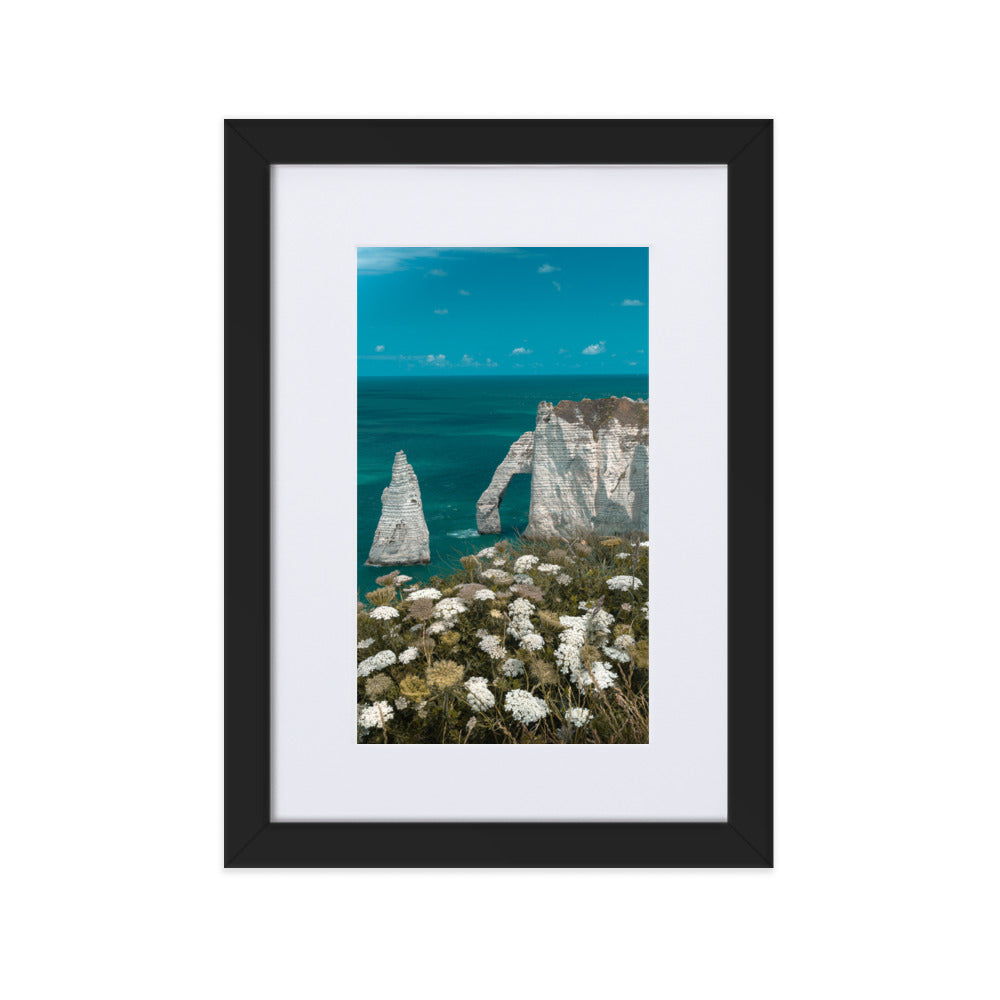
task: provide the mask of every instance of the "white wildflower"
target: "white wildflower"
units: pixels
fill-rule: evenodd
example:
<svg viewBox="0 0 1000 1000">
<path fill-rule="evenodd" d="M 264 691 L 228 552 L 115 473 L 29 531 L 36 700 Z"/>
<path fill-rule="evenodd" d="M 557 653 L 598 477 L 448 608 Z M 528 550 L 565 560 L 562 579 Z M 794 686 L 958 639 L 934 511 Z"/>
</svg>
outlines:
<svg viewBox="0 0 1000 1000">
<path fill-rule="evenodd" d="M 537 566 L 537 571 L 544 573 L 551 574 L 559 573 L 561 569 L 560 565 L 544 563 Z"/>
<path fill-rule="evenodd" d="M 508 607 L 513 616 L 529 616 L 536 610 L 536 606 L 526 599 L 518 596 Z"/>
<path fill-rule="evenodd" d="M 467 606 L 460 598 L 450 597 L 438 601 L 434 608 L 434 618 L 453 620 L 460 614 L 467 610 Z"/>
<path fill-rule="evenodd" d="M 387 605 L 374 608 L 369 614 L 369 617 L 376 620 L 386 620 L 400 617 L 397 609 Z"/>
<path fill-rule="evenodd" d="M 613 686 L 618 675 L 613 672 L 610 664 L 603 662 L 596 662 L 588 667 L 581 665 L 575 681 L 580 690 L 593 685 L 602 690 Z"/>
<path fill-rule="evenodd" d="M 603 609 L 596 609 L 589 617 L 589 622 L 591 630 L 597 632 L 605 632 L 609 630 L 614 622 L 614 616 Z"/>
<path fill-rule="evenodd" d="M 492 546 L 483 549 L 476 554 L 477 558 L 482 560 L 493 559 L 496 554 L 496 548 Z"/>
<path fill-rule="evenodd" d="M 524 573 L 534 567 L 539 563 L 539 557 L 528 554 L 520 556 L 515 562 L 514 567 L 515 573 Z"/>
<path fill-rule="evenodd" d="M 497 594 L 493 591 L 485 588 L 476 592 L 474 596 L 474 600 L 479 601 L 488 601 L 496 599 Z"/>
<path fill-rule="evenodd" d="M 394 705 L 396 709 L 400 710 L 404 710 L 409 706 L 409 702 L 407 698 L 402 695 L 395 700 Z"/>
<path fill-rule="evenodd" d="M 396 584 L 403 584 L 411 582 L 413 578 L 407 575 L 398 575 L 396 578 Z"/>
<path fill-rule="evenodd" d="M 524 585 L 525 584 L 533 584 L 534 582 L 533 578 L 528 574 L 523 573 L 519 573 L 514 576 L 513 581 L 516 584 Z"/>
<path fill-rule="evenodd" d="M 571 583 L 571 578 L 568 574 L 564 573 L 559 573 L 556 577 L 556 582 L 563 586 L 567 585 Z"/>
<path fill-rule="evenodd" d="M 622 603 L 621 608 L 622 612 L 631 612 L 633 606 L 629 603 Z"/>
<path fill-rule="evenodd" d="M 361 726 L 368 729 L 375 728 L 383 728 L 384 722 L 392 719 L 394 715 L 394 709 L 388 702 L 383 700 L 363 708 L 359 715 L 359 722 Z"/>
<path fill-rule="evenodd" d="M 453 619 L 449 619 L 444 621 L 438 621 L 433 623 L 428 627 L 427 632 L 430 635 L 437 635 L 449 630 L 451 626 Z"/>
<path fill-rule="evenodd" d="M 623 634 L 616 638 L 614 645 L 620 649 L 627 649 L 635 645 L 635 640 L 633 636 L 628 634 Z"/>
<path fill-rule="evenodd" d="M 485 635 L 478 644 L 480 649 L 488 654 L 492 659 L 496 660 L 503 659 L 505 655 L 502 642 L 498 637 L 491 635 Z"/>
<path fill-rule="evenodd" d="M 434 588 L 423 588 L 411 591 L 406 598 L 407 601 L 414 601 L 424 599 L 439 600 L 442 596 L 441 592 Z"/>
<path fill-rule="evenodd" d="M 543 648 L 545 643 L 543 637 L 536 633 L 531 633 L 523 636 L 520 641 L 520 647 L 530 651 L 537 651 Z"/>
<path fill-rule="evenodd" d="M 390 650 L 383 650 L 364 660 L 358 664 L 357 671 L 357 677 L 366 677 L 377 670 L 383 669 L 397 662 L 396 654 Z"/>
<path fill-rule="evenodd" d="M 629 654 L 616 646 L 605 645 L 602 649 L 603 653 L 611 659 L 624 663 L 629 662 L 630 658 Z"/>
<path fill-rule="evenodd" d="M 640 547 L 644 548 L 648 548 L 650 543 L 649 544 L 649 540 L 646 540 L 639 543 Z"/>
<path fill-rule="evenodd" d="M 517 689 L 506 692 L 504 703 L 505 707 L 513 716 L 515 720 L 527 725 L 536 723 L 548 714 L 548 707 L 543 699 L 533 696 L 527 690 Z"/>
<path fill-rule="evenodd" d="M 366 649 L 376 642 L 374 638 L 369 638 L 359 641 L 357 644 L 357 649 L 360 650 Z"/>
<path fill-rule="evenodd" d="M 513 582 L 513 577 L 508 573 L 499 569 L 488 569 L 481 572 L 480 576 L 487 579 L 492 580 L 501 585 Z"/>
<path fill-rule="evenodd" d="M 398 661 L 402 664 L 407 664 L 418 658 L 419 652 L 416 647 L 409 647 L 399 654 Z"/>
<path fill-rule="evenodd" d="M 495 706 L 495 697 L 489 689 L 486 677 L 476 676 L 465 681 L 464 686 L 468 692 L 467 697 L 470 707 L 477 711 L 487 711 Z"/>
<path fill-rule="evenodd" d="M 620 559 L 632 559 L 632 553 L 625 551 L 617 553 L 616 554 L 615 558 Z"/>
<path fill-rule="evenodd" d="M 523 662 L 517 659 L 511 659 L 507 660 L 501 667 L 502 673 L 508 677 L 514 677 L 524 673 Z"/>
<path fill-rule="evenodd" d="M 609 589 L 619 591 L 625 591 L 638 589 L 643 585 L 641 580 L 637 577 L 626 575 L 612 577 L 606 581 Z"/>
<path fill-rule="evenodd" d="M 567 710 L 565 716 L 566 722 L 578 728 L 580 728 L 588 722 L 593 716 L 592 712 L 586 708 L 578 707 L 574 707 Z"/>
</svg>

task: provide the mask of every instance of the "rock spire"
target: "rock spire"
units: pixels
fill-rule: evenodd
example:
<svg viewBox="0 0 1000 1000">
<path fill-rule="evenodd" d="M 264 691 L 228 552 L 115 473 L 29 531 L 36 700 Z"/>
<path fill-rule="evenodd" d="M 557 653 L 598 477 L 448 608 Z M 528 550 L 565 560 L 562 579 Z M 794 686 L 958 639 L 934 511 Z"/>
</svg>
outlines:
<svg viewBox="0 0 1000 1000">
<path fill-rule="evenodd" d="M 418 480 L 403 451 L 398 451 L 394 459 L 390 484 L 382 493 L 382 510 L 366 565 L 383 566 L 425 564 L 430 562 L 429 534 L 423 512 Z"/>
</svg>

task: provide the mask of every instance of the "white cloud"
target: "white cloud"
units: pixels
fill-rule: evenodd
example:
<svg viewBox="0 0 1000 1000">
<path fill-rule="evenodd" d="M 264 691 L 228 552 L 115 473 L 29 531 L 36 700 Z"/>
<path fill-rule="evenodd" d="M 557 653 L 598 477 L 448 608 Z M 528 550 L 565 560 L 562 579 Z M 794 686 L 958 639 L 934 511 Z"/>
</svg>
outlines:
<svg viewBox="0 0 1000 1000">
<path fill-rule="evenodd" d="M 447 272 L 439 268 L 434 268 L 427 273 L 432 276 L 441 277 L 447 276 Z"/>
<path fill-rule="evenodd" d="M 445 315 L 449 313 L 447 307 L 442 309 L 434 309 L 434 313 L 437 315 Z"/>
<path fill-rule="evenodd" d="M 559 356 L 560 355 L 567 355 L 571 353 L 569 350 L 564 348 L 560 348 L 558 351 Z"/>
<path fill-rule="evenodd" d="M 587 355 L 596 355 L 604 353 L 606 350 L 606 341 L 600 341 L 599 343 L 593 344 L 583 349 L 582 354 Z"/>
<path fill-rule="evenodd" d="M 471 365 L 475 364 L 474 358 L 468 354 L 464 354 L 460 362 L 464 365 Z"/>
<path fill-rule="evenodd" d="M 623 306 L 629 307 L 630 306 L 643 306 L 645 303 L 640 300 L 636 299 L 629 299 L 625 298 L 621 304 Z"/>
<path fill-rule="evenodd" d="M 461 296 L 469 296 L 472 294 L 468 291 L 463 289 L 459 289 L 458 294 Z"/>
<path fill-rule="evenodd" d="M 561 270 L 561 268 L 552 265 L 548 263 L 545 263 L 538 268 L 538 274 L 546 274 Z"/>
<path fill-rule="evenodd" d="M 403 270 L 422 269 L 431 261 L 459 259 L 467 254 L 502 254 L 523 256 L 527 254 L 523 248 L 509 247 L 456 248 L 410 247 L 359 247 L 357 251 L 358 274 L 368 275 L 389 273 Z"/>
<path fill-rule="evenodd" d="M 423 360 L 424 363 L 429 365 L 442 366 L 446 364 L 446 355 L 442 354 L 435 355 L 431 354 L 426 356 Z"/>
<path fill-rule="evenodd" d="M 521 355 L 528 355 L 534 352 L 530 349 L 525 347 L 516 347 L 511 353 L 512 356 Z"/>
<path fill-rule="evenodd" d="M 552 283 L 556 290 L 561 292 L 562 288 L 561 284 L 556 281 L 553 280 Z"/>
<path fill-rule="evenodd" d="M 487 357 L 485 363 L 487 367 L 497 367 L 497 363 L 492 360 L 491 358 Z"/>
<path fill-rule="evenodd" d="M 374 348 L 377 353 L 381 353 L 385 351 L 385 346 L 383 345 L 378 345 Z"/>
</svg>

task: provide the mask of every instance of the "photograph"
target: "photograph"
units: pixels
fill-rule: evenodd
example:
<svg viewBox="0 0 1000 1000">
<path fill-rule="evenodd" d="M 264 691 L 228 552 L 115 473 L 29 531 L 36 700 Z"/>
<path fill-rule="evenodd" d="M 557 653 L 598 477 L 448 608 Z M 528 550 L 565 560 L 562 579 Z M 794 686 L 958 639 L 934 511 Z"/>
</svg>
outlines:
<svg viewBox="0 0 1000 1000">
<path fill-rule="evenodd" d="M 357 741 L 362 744 L 644 744 L 649 742 L 649 247 L 548 247 L 358 247 L 357 265 Z"/>
</svg>

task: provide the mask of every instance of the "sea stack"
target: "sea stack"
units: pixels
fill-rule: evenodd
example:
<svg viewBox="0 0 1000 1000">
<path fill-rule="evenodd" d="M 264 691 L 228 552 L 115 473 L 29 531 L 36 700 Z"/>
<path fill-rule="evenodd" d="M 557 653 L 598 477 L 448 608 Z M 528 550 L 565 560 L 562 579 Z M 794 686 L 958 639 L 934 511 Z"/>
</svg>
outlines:
<svg viewBox="0 0 1000 1000">
<path fill-rule="evenodd" d="M 382 512 L 366 564 L 376 566 L 425 564 L 430 563 L 429 534 L 423 512 L 418 479 L 402 450 L 395 454 L 390 484 L 382 493 Z"/>
<path fill-rule="evenodd" d="M 496 534 L 501 533 L 500 506 L 511 480 L 515 474 L 531 474 L 533 451 L 533 432 L 527 431 L 511 445 L 506 456 L 494 473 L 489 485 L 479 499 L 476 507 L 477 529 L 480 534 Z"/>
<path fill-rule="evenodd" d="M 612 397 L 598 400 L 562 401 L 557 406 L 543 401 L 538 407 L 533 441 L 530 512 L 525 537 L 569 536 L 590 532 L 648 532 L 649 520 L 648 478 L 649 401 Z"/>
</svg>

